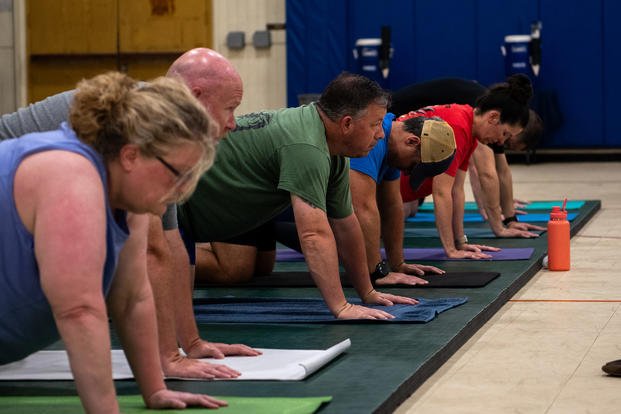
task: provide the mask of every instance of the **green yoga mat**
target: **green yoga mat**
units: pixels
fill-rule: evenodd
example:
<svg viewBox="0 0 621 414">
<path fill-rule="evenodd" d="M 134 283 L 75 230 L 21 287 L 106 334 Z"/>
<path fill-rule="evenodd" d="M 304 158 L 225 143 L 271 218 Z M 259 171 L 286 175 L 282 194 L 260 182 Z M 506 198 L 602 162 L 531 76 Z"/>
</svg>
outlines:
<svg viewBox="0 0 621 414">
<path fill-rule="evenodd" d="M 146 408 L 140 395 L 117 396 L 121 412 L 125 414 L 147 414 L 159 412 L 169 414 L 197 414 L 201 413 L 246 414 L 312 414 L 324 403 L 331 402 L 332 396 L 312 397 L 289 397 L 285 398 L 277 397 L 241 397 L 219 396 L 215 398 L 226 400 L 229 405 L 216 410 L 204 408 L 190 408 L 183 410 L 151 410 Z M 78 396 L 13 396 L 11 397 L 0 397 L 0 414 L 77 414 L 84 412 Z"/>
<path fill-rule="evenodd" d="M 561 206 L 563 202 L 562 200 L 557 200 L 555 201 L 536 201 L 532 202 L 526 206 L 518 209 L 523 210 L 552 210 L 552 206 Z M 580 209 L 585 203 L 585 201 L 579 200 L 573 200 L 567 202 L 566 207 L 567 210 L 573 210 Z M 421 206 L 419 207 L 419 211 L 424 211 L 429 212 L 434 210 L 434 206 L 432 202 L 426 202 Z M 465 203 L 465 211 L 478 211 L 477 203 L 470 201 Z"/>
</svg>

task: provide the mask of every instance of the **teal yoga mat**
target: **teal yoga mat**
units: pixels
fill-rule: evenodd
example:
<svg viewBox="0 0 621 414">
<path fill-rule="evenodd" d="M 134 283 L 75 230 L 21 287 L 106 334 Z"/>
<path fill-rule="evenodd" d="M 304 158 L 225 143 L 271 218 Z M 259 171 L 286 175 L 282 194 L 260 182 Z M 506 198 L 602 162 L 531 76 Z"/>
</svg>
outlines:
<svg viewBox="0 0 621 414">
<path fill-rule="evenodd" d="M 533 222 L 545 222 L 549 221 L 549 213 L 529 213 L 524 215 L 519 215 L 518 221 L 532 223 Z M 419 212 L 413 217 L 406 218 L 406 222 L 414 223 L 435 222 L 435 213 Z M 479 213 L 465 213 L 463 222 L 478 223 L 484 222 L 483 218 Z M 577 213 L 568 213 L 567 217 L 568 221 L 572 221 L 577 215 Z"/>
<path fill-rule="evenodd" d="M 554 201 L 535 201 L 519 209 L 528 211 L 533 210 L 552 210 L 552 206 L 561 206 L 563 202 L 562 200 L 558 200 Z M 576 210 L 581 208 L 585 203 L 585 201 L 577 200 L 567 201 L 566 208 L 568 210 Z M 432 202 L 426 202 L 421 206 L 419 207 L 419 211 L 426 212 L 430 212 L 434 210 L 434 206 Z M 465 203 L 465 211 L 477 211 L 478 208 L 475 202 L 470 201 Z"/>
<path fill-rule="evenodd" d="M 310 397 L 242 397 L 218 396 L 217 398 L 227 401 L 229 405 L 216 410 L 204 408 L 189 408 L 185 410 L 151 410 L 146 408 L 140 395 L 126 395 L 118 397 L 121 412 L 125 414 L 150 414 L 154 413 L 177 414 L 211 414 L 215 413 L 232 414 L 308 414 L 315 413 L 321 405 L 331 401 L 332 396 Z M 78 396 L 11 396 L 9 397 L 0 397 L 0 414 L 74 414 L 84 413 Z"/>
</svg>

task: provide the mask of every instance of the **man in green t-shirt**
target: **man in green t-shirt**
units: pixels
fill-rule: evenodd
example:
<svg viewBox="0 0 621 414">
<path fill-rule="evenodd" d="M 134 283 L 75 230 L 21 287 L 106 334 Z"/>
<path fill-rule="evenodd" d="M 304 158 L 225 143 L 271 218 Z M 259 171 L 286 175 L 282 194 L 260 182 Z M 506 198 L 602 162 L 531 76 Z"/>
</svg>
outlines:
<svg viewBox="0 0 621 414">
<path fill-rule="evenodd" d="M 226 276 L 229 272 L 253 274 L 261 271 L 257 263 L 273 264 L 273 249 L 268 257 L 260 257 L 263 227 L 291 205 L 303 251 L 312 276 L 332 313 L 339 318 L 358 318 L 383 319 L 393 317 L 386 312 L 347 303 L 340 283 L 337 250 L 341 253 L 341 260 L 359 296 L 368 304 L 417 303 L 414 299 L 376 292 L 372 287 L 367 268 L 363 237 L 360 226 L 352 208 L 349 184 L 349 157 L 364 157 L 383 136 L 382 123 L 390 97 L 376 83 L 362 76 L 345 73 L 340 75 L 327 86 L 318 102 L 307 106 L 250 114 L 237 119 L 237 128 L 226 136 L 219 145 L 215 164 L 201 179 L 193 196 L 179 208 L 180 229 L 188 241 L 190 254 L 194 253 L 194 243 L 211 242 L 203 264 L 209 273 Z"/>
</svg>

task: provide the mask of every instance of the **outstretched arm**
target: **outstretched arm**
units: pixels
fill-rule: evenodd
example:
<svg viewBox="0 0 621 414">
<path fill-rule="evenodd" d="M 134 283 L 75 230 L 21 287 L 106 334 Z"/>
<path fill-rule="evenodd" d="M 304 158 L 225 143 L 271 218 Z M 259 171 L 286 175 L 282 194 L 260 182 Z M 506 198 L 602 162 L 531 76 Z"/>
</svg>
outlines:
<svg viewBox="0 0 621 414">
<path fill-rule="evenodd" d="M 213 364 L 192 359 L 211 356 L 222 357 L 222 352 L 216 348 L 211 347 L 199 337 L 192 306 L 192 282 L 189 259 L 178 229 L 163 231 L 161 217 L 151 216 L 149 226 L 148 249 L 147 259 L 149 280 L 151 284 L 155 301 L 158 329 L 158 338 L 160 349 L 160 358 L 163 370 L 166 376 L 190 378 L 233 378 L 239 376 L 239 372 L 220 364 Z M 178 340 L 181 345 L 190 358 L 182 356 L 179 352 Z"/>
<path fill-rule="evenodd" d="M 400 214 L 402 201 L 400 193 L 399 180 L 391 180 L 389 181 L 383 181 L 378 185 L 377 198 L 381 220 L 381 232 L 388 261 L 392 272 L 387 277 L 377 280 L 377 284 L 390 284 L 401 283 L 414 285 L 415 284 L 427 284 L 426 280 L 416 277 L 429 273 L 434 273 L 441 274 L 445 272 L 433 266 L 428 266 L 416 264 L 409 264 L 405 262 L 403 251 L 404 228 L 405 224 L 403 219 Z"/>
<path fill-rule="evenodd" d="M 391 306 L 395 303 L 415 304 L 418 303 L 415 299 L 378 292 L 371 285 L 368 269 L 364 265 L 364 252 L 362 248 L 363 241 L 359 223 L 354 213 L 342 219 L 330 219 L 330 223 L 334 232 L 341 261 L 347 272 L 347 274 L 358 293 L 365 303 Z"/>
<path fill-rule="evenodd" d="M 471 159 L 476 169 L 481 193 L 479 196 L 485 210 L 487 216 L 487 220 L 492 230 L 497 236 L 501 236 L 504 230 L 504 226 L 502 222 L 502 214 L 500 202 L 500 189 L 499 180 L 496 169 L 493 150 L 488 145 L 478 145 L 474 151 Z"/>
<path fill-rule="evenodd" d="M 485 207 L 485 201 L 482 194 L 482 191 L 478 174 L 476 167 L 473 162 L 469 164 L 468 171 L 471 188 L 478 210 L 481 215 L 486 222 L 488 219 L 487 213 Z"/>
<path fill-rule="evenodd" d="M 513 196 L 513 187 L 512 174 L 506 158 L 506 154 L 495 154 L 496 169 L 498 174 L 500 185 L 501 204 L 503 213 L 505 219 L 509 218 L 507 228 L 511 231 L 518 237 L 538 237 L 538 234 L 532 232 L 529 230 L 537 230 L 542 231 L 546 228 L 539 226 L 523 222 L 519 222 L 516 215 L 525 213 L 515 209 L 515 204 Z"/>
<path fill-rule="evenodd" d="M 474 152 L 472 157 L 478 173 L 482 195 L 484 201 L 488 222 L 495 235 L 499 237 L 521 237 L 526 238 L 537 237 L 537 234 L 527 231 L 527 228 L 522 229 L 510 226 L 505 226 L 503 222 L 503 214 L 506 217 L 514 217 L 515 213 L 513 205 L 512 176 L 504 154 L 494 155 L 493 150 L 487 146 L 483 145 L 478 145 Z"/>
<path fill-rule="evenodd" d="M 238 344 L 214 343 L 200 338 L 193 310 L 192 296 L 194 280 L 194 267 L 190 266 L 186 249 L 178 229 L 164 231 L 164 236 L 170 249 L 173 262 L 172 273 L 176 283 L 173 290 L 174 295 L 175 311 L 176 338 L 189 358 L 204 358 L 208 357 L 221 358 L 228 355 L 249 356 L 256 356 L 262 353 L 246 345 Z M 208 364 L 193 360 L 190 363 L 199 363 L 211 366 L 212 373 L 218 377 L 237 377 L 239 373 L 222 365 L 216 364 Z"/>
<path fill-rule="evenodd" d="M 163 374 L 159 363 L 159 355 L 157 341 L 157 324 L 154 316 L 155 307 L 151 290 L 146 271 L 146 250 L 149 219 L 146 215 L 132 215 L 127 218 L 130 235 L 120 255 L 114 282 L 110 291 L 108 300 L 110 313 L 117 329 L 127 357 L 146 404 L 150 408 L 185 408 L 188 404 L 214 408 L 227 403 L 204 395 L 183 393 L 167 390 L 163 380 Z"/>
<path fill-rule="evenodd" d="M 328 307 L 337 318 L 349 318 L 384 319 L 393 317 L 385 312 L 351 304 L 346 301 L 340 281 L 337 251 L 337 242 L 340 248 L 347 246 L 352 248 L 346 250 L 347 254 L 343 255 L 344 265 L 359 295 L 365 300 L 369 299 L 375 294 L 369 278 L 364 251 L 364 243 L 359 225 L 353 214 L 342 220 L 333 220 L 334 234 L 333 234 L 325 212 L 299 197 L 292 195 L 292 205 L 300 243 L 311 274 Z M 343 226 L 350 227 L 344 231 Z M 351 239 L 356 240 L 353 244 Z"/>
<path fill-rule="evenodd" d="M 433 180 L 433 190 L 434 206 L 436 218 L 436 224 L 444 250 L 448 257 L 455 258 L 469 258 L 473 259 L 488 258 L 489 256 L 476 249 L 471 249 L 469 245 L 463 243 L 463 214 L 464 203 L 463 184 L 465 180 L 465 172 L 458 169 L 455 178 L 445 173 L 435 176 Z"/>
<path fill-rule="evenodd" d="M 22 162 L 16 173 L 14 184 L 14 194 L 17 210 L 26 228 L 33 234 L 35 254 L 40 274 L 41 287 L 50 305 L 59 333 L 65 344 L 79 396 L 86 411 L 94 413 L 118 413 L 111 371 L 109 327 L 102 287 L 102 277 L 106 252 L 106 222 L 104 192 L 100 177 L 91 163 L 80 155 L 63 151 L 49 151 L 30 156 Z"/>
</svg>

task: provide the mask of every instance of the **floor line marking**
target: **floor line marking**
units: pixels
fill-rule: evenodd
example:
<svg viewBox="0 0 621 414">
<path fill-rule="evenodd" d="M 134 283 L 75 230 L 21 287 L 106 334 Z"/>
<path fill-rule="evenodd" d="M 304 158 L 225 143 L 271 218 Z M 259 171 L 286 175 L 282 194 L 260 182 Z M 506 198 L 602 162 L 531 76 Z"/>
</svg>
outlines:
<svg viewBox="0 0 621 414">
<path fill-rule="evenodd" d="M 510 299 L 509 302 L 540 302 L 563 303 L 621 303 L 621 300 L 598 300 L 592 299 L 594 300 L 585 299 L 587 300 L 573 299 L 569 299 L 565 300 L 559 299 Z"/>
</svg>

